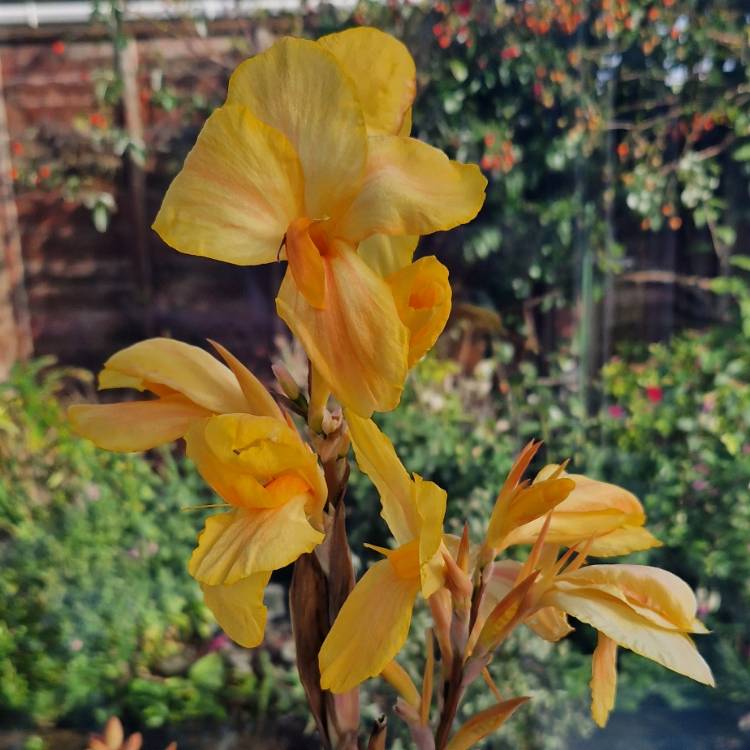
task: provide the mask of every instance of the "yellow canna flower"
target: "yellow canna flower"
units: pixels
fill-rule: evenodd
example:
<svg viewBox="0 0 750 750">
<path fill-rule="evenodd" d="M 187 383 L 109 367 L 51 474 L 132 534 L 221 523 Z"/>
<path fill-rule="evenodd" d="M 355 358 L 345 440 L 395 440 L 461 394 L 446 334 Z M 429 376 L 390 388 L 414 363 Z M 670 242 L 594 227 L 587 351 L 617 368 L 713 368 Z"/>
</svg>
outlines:
<svg viewBox="0 0 750 750">
<path fill-rule="evenodd" d="M 113 451 L 141 451 L 181 438 L 195 421 L 204 419 L 212 414 L 246 412 L 284 421 L 282 413 L 273 398 L 251 372 L 223 347 L 213 344 L 226 363 L 226 366 L 200 348 L 167 338 L 153 338 L 133 345 L 116 353 L 108 360 L 99 376 L 99 389 L 132 388 L 153 393 L 157 399 L 110 404 L 80 404 L 69 407 L 68 416 L 75 431 L 102 448 Z"/>
<path fill-rule="evenodd" d="M 623 646 L 672 670 L 707 685 L 715 685 L 710 669 L 699 653 L 689 634 L 708 632 L 696 616 L 697 603 L 691 588 L 678 577 L 664 570 L 650 566 L 619 564 L 583 566 L 584 557 L 578 556 L 565 572 L 559 571 L 570 558 L 570 553 L 557 561 L 558 545 L 543 545 L 537 567 L 538 575 L 525 602 L 524 623 L 545 640 L 556 641 L 572 631 L 567 619 L 568 614 L 598 630 L 598 641 L 592 661 L 592 715 L 597 724 L 603 727 L 614 704 L 616 687 L 616 645 Z M 480 608 L 479 619 L 485 621 L 498 603 L 503 601 L 529 571 L 517 561 L 505 560 L 495 565 Z"/>
<path fill-rule="evenodd" d="M 516 623 L 523 622 L 544 639 L 557 642 L 571 631 L 568 615 L 597 628 L 599 640 L 592 660 L 592 716 L 603 727 L 614 704 L 616 688 L 616 654 L 618 644 L 706 685 L 714 685 L 711 671 L 688 634 L 707 632 L 696 616 L 697 602 L 689 586 L 676 576 L 658 568 L 636 565 L 584 565 L 585 555 L 610 556 L 660 544 L 644 527 L 645 513 L 636 497 L 624 489 L 579 475 L 567 475 L 561 466 L 545 466 L 530 486 L 520 480 L 538 447 L 531 442 L 520 454 L 502 488 L 490 524 L 485 546 L 493 551 L 499 546 L 534 543 L 528 559 L 524 564 L 508 559 L 491 565 L 477 619 L 477 641 L 483 653 L 499 644 Z M 533 488 L 562 481 L 572 484 L 558 503 L 545 501 L 544 497 L 560 494 L 546 489 L 541 500 Z M 558 560 L 560 544 L 571 548 Z M 524 514 L 536 516 L 517 524 Z M 578 545 L 583 550 L 570 562 Z M 536 512 L 547 504 L 546 512 Z"/>
<path fill-rule="evenodd" d="M 382 514 L 399 546 L 394 550 L 377 548 L 386 558 L 374 564 L 357 583 L 347 599 L 320 650 L 319 661 L 322 687 L 337 693 L 349 690 L 370 677 L 376 676 L 389 666 L 407 638 L 415 599 L 420 591 L 427 599 L 443 585 L 442 526 L 446 505 L 446 491 L 416 475 L 410 478 L 397 456 L 392 444 L 373 422 L 349 413 L 347 419 L 358 464 L 376 486 L 382 502 Z"/>
<path fill-rule="evenodd" d="M 535 479 L 532 488 L 549 481 L 553 474 L 574 483 L 574 487 L 563 501 L 554 508 L 545 542 L 571 546 L 590 539 L 587 554 L 598 557 L 617 556 L 658 546 L 662 543 L 644 527 L 646 516 L 641 503 L 633 494 L 620 487 L 581 475 L 560 473 L 560 466 L 551 465 L 542 469 Z M 534 543 L 544 523 L 544 518 L 538 518 L 514 529 L 505 540 L 505 546 Z"/>
<path fill-rule="evenodd" d="M 416 235 L 448 229 L 473 219 L 483 203 L 486 181 L 476 166 L 449 161 L 440 151 L 407 136 L 415 87 L 414 64 L 407 50 L 393 38 L 374 29 L 357 28 L 323 38 L 317 42 L 285 38 L 265 52 L 242 63 L 231 77 L 226 103 L 210 116 L 183 168 L 170 187 L 153 227 L 167 243 L 183 252 L 245 265 L 273 262 L 283 255 L 289 264 L 277 298 L 277 311 L 302 343 L 317 372 L 343 404 L 362 417 L 397 405 L 409 363 L 434 340 L 450 298 L 440 264 L 434 259 L 397 280 L 397 300 L 387 278 L 409 266 Z M 376 271 L 371 264 L 380 247 L 385 258 Z M 369 241 L 361 257 L 357 248 Z"/>
<path fill-rule="evenodd" d="M 598 725 L 603 726 L 613 705 L 616 685 L 616 644 L 621 645 L 680 674 L 710 686 L 715 684 L 710 668 L 698 651 L 689 634 L 708 632 L 696 616 L 697 605 L 694 594 L 688 585 L 678 577 L 662 569 L 638 565 L 613 564 L 588 566 L 557 576 L 553 584 L 540 598 L 540 606 L 551 606 L 595 627 L 600 635 L 592 666 L 592 714 Z"/>
<path fill-rule="evenodd" d="M 524 448 L 514 463 L 498 495 L 489 523 L 485 541 L 485 549 L 490 551 L 488 556 L 494 559 L 495 552 L 502 550 L 514 543 L 513 535 L 519 527 L 538 523 L 540 527 L 544 523 L 543 519 L 550 511 L 559 506 L 574 489 L 575 484 L 570 478 L 564 477 L 562 466 L 542 477 L 538 476 L 533 484 L 529 484 L 528 480 L 522 480 L 523 474 L 541 445 L 532 441 Z"/>
<path fill-rule="evenodd" d="M 266 617 L 263 594 L 272 571 L 287 565 L 322 542 L 322 513 L 328 490 L 314 452 L 305 444 L 263 385 L 229 351 L 214 343 L 226 366 L 200 348 L 169 339 L 157 338 L 140 342 L 111 356 L 99 377 L 100 388 L 129 387 L 152 392 L 156 399 L 101 405 L 77 405 L 69 408 L 69 417 L 76 431 L 106 449 L 124 451 L 144 450 L 184 436 L 188 454 L 210 486 L 225 500 L 232 510 L 209 517 L 189 563 L 189 572 L 199 581 L 208 607 L 229 636 L 248 648 L 262 641 Z"/>
<path fill-rule="evenodd" d="M 327 488 L 315 455 L 292 427 L 277 419 L 247 414 L 224 414 L 196 421 L 186 433 L 187 453 L 209 485 L 231 506 L 231 510 L 208 517 L 189 563 L 189 572 L 200 582 L 207 604 L 226 633 L 243 646 L 252 647 L 262 640 L 266 614 L 263 604 L 263 592 L 272 571 L 288 565 L 322 541 L 322 512 L 327 496 Z"/>
</svg>

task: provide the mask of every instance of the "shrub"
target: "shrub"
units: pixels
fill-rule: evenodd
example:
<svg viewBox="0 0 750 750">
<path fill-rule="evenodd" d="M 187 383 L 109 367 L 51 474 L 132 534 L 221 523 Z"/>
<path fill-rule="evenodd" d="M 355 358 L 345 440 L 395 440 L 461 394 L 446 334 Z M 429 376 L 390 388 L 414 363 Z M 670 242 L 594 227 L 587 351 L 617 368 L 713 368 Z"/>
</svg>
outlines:
<svg viewBox="0 0 750 750">
<path fill-rule="evenodd" d="M 56 394 L 71 372 L 46 367 L 51 363 L 45 360 L 16 368 L 8 382 L 0 385 L 0 606 L 0 717 L 37 723 L 101 720 L 111 713 L 129 712 L 139 725 L 152 727 L 193 718 L 225 718 L 228 706 L 243 706 L 255 716 L 276 710 L 291 711 L 302 702 L 301 689 L 292 671 L 274 666 L 266 654 L 251 660 L 247 652 L 213 651 L 210 639 L 217 629 L 186 566 L 201 520 L 201 511 L 182 512 L 211 499 L 192 466 L 165 451 L 155 454 L 153 461 L 143 456 L 109 454 L 70 433 Z"/>
</svg>

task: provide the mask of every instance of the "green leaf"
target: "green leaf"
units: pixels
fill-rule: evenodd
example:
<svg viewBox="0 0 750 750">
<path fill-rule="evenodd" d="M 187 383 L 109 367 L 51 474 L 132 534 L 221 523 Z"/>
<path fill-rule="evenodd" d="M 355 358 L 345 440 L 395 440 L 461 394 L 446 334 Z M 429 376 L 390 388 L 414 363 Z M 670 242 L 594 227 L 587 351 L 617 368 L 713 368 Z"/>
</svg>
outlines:
<svg viewBox="0 0 750 750">
<path fill-rule="evenodd" d="M 454 58 L 449 63 L 450 70 L 457 82 L 462 83 L 468 78 L 468 69 L 465 63 L 458 59 Z"/>
<path fill-rule="evenodd" d="M 750 161 L 750 141 L 738 147 L 732 154 L 732 158 L 737 161 Z"/>
<path fill-rule="evenodd" d="M 196 685 L 207 690 L 218 690 L 223 685 L 225 677 L 225 670 L 223 661 L 221 657 L 218 653 L 214 652 L 203 657 L 195 662 L 189 669 L 188 674 L 191 681 Z"/>
<path fill-rule="evenodd" d="M 750 256 L 746 255 L 735 255 L 730 258 L 730 263 L 734 266 L 745 271 L 750 271 Z"/>
</svg>

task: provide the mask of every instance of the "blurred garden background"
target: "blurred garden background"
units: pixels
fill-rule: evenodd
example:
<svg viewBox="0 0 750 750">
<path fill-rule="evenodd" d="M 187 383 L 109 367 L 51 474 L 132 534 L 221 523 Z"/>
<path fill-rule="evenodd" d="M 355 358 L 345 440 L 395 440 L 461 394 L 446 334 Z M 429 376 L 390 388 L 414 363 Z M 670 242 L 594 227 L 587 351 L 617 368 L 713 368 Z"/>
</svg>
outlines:
<svg viewBox="0 0 750 750">
<path fill-rule="evenodd" d="M 300 355 L 273 314 L 280 267 L 236 268 L 170 251 L 149 228 L 164 192 L 209 112 L 223 101 L 228 76 L 237 63 L 287 33 L 314 37 L 353 25 L 372 24 L 404 40 L 417 61 L 418 86 L 413 133 L 461 160 L 478 162 L 489 180 L 487 203 L 475 222 L 455 232 L 422 238 L 417 254 L 436 254 L 450 269 L 455 301 L 450 323 L 436 351 L 413 372 L 399 410 L 379 418 L 408 468 L 438 482 L 479 527 L 514 456 L 532 436 L 544 439 L 546 456 L 571 459 L 573 470 L 623 485 L 640 497 L 663 547 L 633 556 L 677 573 L 698 590 L 700 616 L 714 633 L 698 643 L 718 678 L 713 692 L 624 652 L 616 713 L 606 730 L 594 732 L 587 710 L 592 633 L 584 628 L 555 648 L 525 630 L 493 667 L 498 683 L 535 697 L 487 747 L 540 749 L 737 750 L 750 747 L 750 8 L 745 0 L 485 0 L 307 3 L 242 0 L 73 0 L 0 3 L 0 471 L 0 749 L 75 750 L 113 713 L 155 749 L 177 739 L 180 750 L 315 747 L 291 653 L 284 571 L 268 595 L 272 621 L 263 647 L 251 653 L 234 646 L 218 631 L 185 564 L 202 517 L 183 508 L 212 501 L 179 452 L 112 456 L 73 436 L 63 417 L 66 403 L 95 397 L 94 373 L 114 350 L 150 335 L 168 335 L 198 344 L 217 337 L 272 384 L 269 356 L 298 368 Z M 369 483 L 356 476 L 349 499 L 352 543 L 383 542 L 377 500 Z M 370 689 L 373 718 L 394 697 L 376 681 Z M 467 712 L 490 698 L 479 694 L 467 701 Z"/>
</svg>

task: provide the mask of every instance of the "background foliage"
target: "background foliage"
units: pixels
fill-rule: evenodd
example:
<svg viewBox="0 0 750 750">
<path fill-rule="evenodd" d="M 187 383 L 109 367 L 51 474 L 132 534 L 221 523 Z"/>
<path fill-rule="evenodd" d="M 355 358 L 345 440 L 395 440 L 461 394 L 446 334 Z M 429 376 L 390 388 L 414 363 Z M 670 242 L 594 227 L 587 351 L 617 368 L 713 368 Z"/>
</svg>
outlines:
<svg viewBox="0 0 750 750">
<path fill-rule="evenodd" d="M 288 665 L 274 665 L 268 653 L 256 655 L 233 648 L 219 632 L 185 566 L 204 515 L 200 511 L 182 512 L 210 497 L 194 468 L 162 451 L 152 461 L 142 456 L 109 454 L 72 435 L 55 394 L 76 372 L 49 368 L 49 361 L 41 360 L 27 367 L 18 367 L 8 382 L 0 384 L 0 579 L 0 717 L 13 723 L 100 722 L 111 712 L 126 713 L 146 728 L 193 719 L 223 719 L 248 710 L 258 719 L 270 711 L 283 713 L 300 705 L 301 689 Z"/>
</svg>

